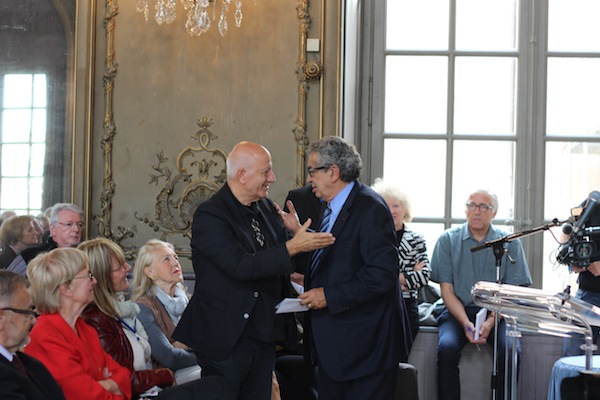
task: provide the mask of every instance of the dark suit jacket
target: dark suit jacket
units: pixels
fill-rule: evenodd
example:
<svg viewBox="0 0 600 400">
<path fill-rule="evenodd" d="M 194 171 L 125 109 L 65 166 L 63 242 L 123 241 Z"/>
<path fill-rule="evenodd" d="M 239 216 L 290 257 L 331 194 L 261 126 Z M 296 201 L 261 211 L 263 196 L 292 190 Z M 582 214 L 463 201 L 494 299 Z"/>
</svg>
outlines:
<svg viewBox="0 0 600 400">
<path fill-rule="evenodd" d="M 6 358 L 0 355 L 0 398 L 2 399 L 55 400 L 59 399 L 64 400 L 65 397 L 61 389 L 48 370 L 40 361 L 26 354 L 18 352 L 19 357 L 28 372 L 29 377 L 25 377 L 14 367 L 9 362 Z"/>
<path fill-rule="evenodd" d="M 200 357 L 219 360 L 226 356 L 240 338 L 250 318 L 260 327 L 273 327 L 281 336 L 286 327 L 290 336 L 296 329 L 292 314 L 275 315 L 275 305 L 291 292 L 288 275 L 293 272 L 294 266 L 284 245 L 289 236 L 271 200 L 263 199 L 257 202 L 259 212 L 263 215 L 267 226 L 260 228 L 276 241 L 276 245 L 265 249 L 260 248 L 251 229 L 247 225 L 239 203 L 226 183 L 221 190 L 197 207 L 192 224 L 192 260 L 196 278 L 194 293 L 172 337 L 191 346 Z M 296 337 L 288 336 L 289 343 L 295 343 Z"/>
<path fill-rule="evenodd" d="M 311 336 L 312 351 L 310 355 L 318 357 L 319 365 L 334 381 L 348 381 L 387 370 L 395 366 L 405 355 L 407 345 L 405 338 L 411 335 L 403 323 L 404 307 L 399 280 L 399 259 L 393 221 L 385 201 L 370 188 L 357 181 L 331 229 L 336 241 L 332 246 L 325 248 L 319 264 L 312 274 L 305 274 L 305 289 L 324 287 L 328 308 L 309 311 L 307 317 L 309 327 L 305 333 Z"/>
<path fill-rule="evenodd" d="M 284 207 L 284 211 L 288 211 L 287 206 L 287 200 L 291 200 L 297 212 L 299 219 L 302 224 L 310 217 L 312 220 L 310 228 L 317 231 L 319 227 L 319 219 L 322 213 L 322 203 L 320 199 L 316 197 L 312 190 L 312 185 L 309 184 L 303 187 L 289 191 Z"/>
<path fill-rule="evenodd" d="M 9 246 L 4 247 L 0 252 L 0 269 L 6 269 L 17 256 L 16 252 Z"/>
</svg>

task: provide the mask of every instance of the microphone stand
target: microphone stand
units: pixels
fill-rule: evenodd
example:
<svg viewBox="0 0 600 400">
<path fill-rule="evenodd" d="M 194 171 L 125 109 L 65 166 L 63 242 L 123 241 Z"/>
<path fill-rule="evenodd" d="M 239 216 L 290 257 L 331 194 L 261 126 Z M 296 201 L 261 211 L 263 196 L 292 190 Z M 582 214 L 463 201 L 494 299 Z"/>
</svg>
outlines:
<svg viewBox="0 0 600 400">
<path fill-rule="evenodd" d="M 489 241 L 477 246 L 471 248 L 471 252 L 475 252 L 487 248 L 492 248 L 496 261 L 496 283 L 501 285 L 501 259 L 505 253 L 512 263 L 516 262 L 508 255 L 508 250 L 503 246 L 508 243 L 518 238 L 526 236 L 558 226 L 567 221 L 560 222 L 556 217 L 552 222 L 532 229 L 515 233 L 493 240 Z M 498 312 L 494 312 L 494 335 L 493 358 L 493 365 L 491 381 L 492 395 L 493 400 L 497 400 L 497 394 L 498 384 L 497 380 L 498 358 L 498 333 L 499 317 Z M 513 342 L 513 362 L 511 396 L 514 399 L 516 395 L 516 370 L 517 366 L 516 345 L 518 334 L 516 333 L 511 335 Z M 507 395 L 507 391 L 505 389 L 505 399 Z"/>
</svg>

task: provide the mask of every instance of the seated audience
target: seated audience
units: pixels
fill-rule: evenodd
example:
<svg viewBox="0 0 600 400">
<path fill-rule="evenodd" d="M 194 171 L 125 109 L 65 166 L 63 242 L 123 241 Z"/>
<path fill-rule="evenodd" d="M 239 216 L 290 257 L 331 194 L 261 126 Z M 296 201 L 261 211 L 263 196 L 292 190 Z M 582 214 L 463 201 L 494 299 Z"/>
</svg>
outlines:
<svg viewBox="0 0 600 400">
<path fill-rule="evenodd" d="M 477 190 L 469 195 L 465 205 L 466 222 L 460 226 L 450 228 L 443 232 L 435 245 L 432 257 L 432 280 L 440 283 L 441 292 L 446 308 L 438 318 L 438 395 L 440 400 L 460 400 L 461 396 L 459 365 L 462 349 L 468 343 L 479 345 L 487 343 L 493 345 L 495 335 L 498 341 L 496 392 L 496 398 L 504 399 L 504 369 L 506 333 L 505 319 L 500 319 L 496 336 L 494 312 L 489 314 L 479 330 L 479 337 L 475 340 L 475 317 L 481 308 L 474 303 L 471 293 L 472 286 L 479 281 L 495 282 L 497 271 L 495 254 L 491 248 L 473 252 L 472 248 L 503 237 L 508 234 L 491 224 L 498 210 L 499 204 L 497 196 L 485 190 Z M 501 261 L 501 280 L 503 284 L 529 286 L 532 281 L 521 242 L 517 238 L 506 245 L 507 254 L 511 257 L 503 257 Z"/>
<path fill-rule="evenodd" d="M 418 307 L 418 295 L 421 288 L 427 285 L 431 275 L 431 271 L 424 237 L 408 228 L 405 223 L 412 221 L 412 214 L 408 197 L 396 187 L 377 178 L 372 188 L 382 196 L 388 205 L 394 222 L 400 259 L 400 273 L 399 277 L 402 288 L 402 293 L 408 314 L 413 342 L 419 330 L 420 317 Z"/>
<path fill-rule="evenodd" d="M 32 299 L 29 289 L 29 282 L 23 277 L 13 272 L 7 271 L 0 271 L 0 398 L 5 399 L 65 400 L 64 394 L 61 389 L 48 370 L 40 361 L 20 351 L 21 348 L 29 342 L 29 333 L 32 327 L 36 322 L 36 314 L 32 305 Z"/>
<path fill-rule="evenodd" d="M 194 352 L 190 350 L 188 346 L 172 339 L 172 334 L 182 314 L 188 303 L 189 296 L 182 284 L 183 276 L 176 252 L 171 244 L 151 238 L 145 245 L 140 248 L 134 267 L 132 300 L 137 302 L 141 310 L 139 317 L 148 335 L 152 350 L 152 356 L 160 365 L 170 368 L 175 371 L 175 381 L 179 384 L 200 378 L 200 369 Z"/>
<path fill-rule="evenodd" d="M 27 214 L 22 216 L 14 216 L 7 219 L 0 227 L 0 246 L 2 250 L 0 253 L 0 269 L 6 269 L 17 256 L 24 250 L 29 247 L 36 245 L 40 243 L 40 239 L 37 234 L 36 227 L 35 217 Z"/>
<path fill-rule="evenodd" d="M 80 243 L 78 248 L 84 251 L 88 256 L 90 269 L 97 281 L 94 291 L 94 302 L 87 306 L 83 313 L 82 318 L 97 331 L 103 348 L 112 358 L 131 372 L 132 376 L 132 391 L 134 396 L 138 396 L 154 386 L 165 387 L 171 386 L 174 382 L 173 373 L 167 368 L 152 369 L 152 364 L 150 344 L 146 333 L 141 323 L 137 318 L 139 311 L 139 306 L 131 301 L 125 301 L 124 295 L 130 287 L 126 276 L 131 269 L 126 261 L 122 249 L 115 243 L 105 238 L 98 238 Z"/>
<path fill-rule="evenodd" d="M 6 269 L 10 270 L 25 276 L 27 265 L 30 261 L 39 254 L 56 248 L 69 247 L 76 247 L 80 242 L 84 227 L 83 220 L 84 217 L 83 212 L 78 206 L 68 203 L 58 203 L 52 207 L 50 222 L 50 236 L 42 244 L 28 248 L 21 252 Z"/>
<path fill-rule="evenodd" d="M 77 400 L 86 399 L 131 399 L 131 372 L 116 362 L 102 347 L 96 330 L 84 322 L 80 316 L 83 311 L 93 300 L 94 286 L 97 282 L 89 269 L 87 256 L 83 251 L 71 248 L 58 248 L 48 252 L 40 254 L 29 263 L 27 270 L 34 304 L 41 315 L 30 333 L 31 340 L 25 349 L 26 353 L 39 359 L 48 369 L 61 387 L 67 399 Z"/>
</svg>

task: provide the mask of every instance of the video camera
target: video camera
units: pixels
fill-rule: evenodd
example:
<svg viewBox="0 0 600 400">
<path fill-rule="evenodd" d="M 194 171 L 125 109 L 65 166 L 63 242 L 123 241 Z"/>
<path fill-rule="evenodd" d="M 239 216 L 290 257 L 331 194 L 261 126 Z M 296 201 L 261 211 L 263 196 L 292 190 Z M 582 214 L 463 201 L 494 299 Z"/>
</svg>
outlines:
<svg viewBox="0 0 600 400">
<path fill-rule="evenodd" d="M 564 233 L 570 236 L 568 241 L 560 246 L 558 251 L 557 260 L 560 264 L 569 265 L 585 269 L 590 263 L 600 259 L 598 252 L 597 240 L 592 239 L 593 236 L 600 234 L 600 226 L 585 227 L 585 224 L 594 209 L 600 201 L 600 193 L 596 191 L 592 191 L 589 196 L 583 207 L 578 207 L 570 210 L 575 223 L 574 225 L 567 223 L 563 225 L 562 229 Z"/>
</svg>

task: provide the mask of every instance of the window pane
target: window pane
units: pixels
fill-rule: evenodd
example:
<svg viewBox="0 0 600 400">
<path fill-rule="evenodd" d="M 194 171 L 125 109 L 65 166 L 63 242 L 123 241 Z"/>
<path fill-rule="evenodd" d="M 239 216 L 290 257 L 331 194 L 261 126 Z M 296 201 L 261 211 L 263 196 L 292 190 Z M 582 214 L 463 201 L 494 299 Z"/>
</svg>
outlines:
<svg viewBox="0 0 600 400">
<path fill-rule="evenodd" d="M 34 109 L 32 116 L 33 117 L 32 126 L 31 138 L 32 142 L 45 142 L 46 136 L 46 125 L 47 127 L 46 118 L 46 109 Z"/>
<path fill-rule="evenodd" d="M 27 176 L 29 171 L 29 159 L 30 155 L 29 150 L 29 145 L 22 144 L 12 145 L 5 145 L 2 146 L 2 175 L 15 177 L 20 176 Z M 4 202 L 1 206 L 5 207 Z M 4 187 L 1 189 L 4 191 Z"/>
<path fill-rule="evenodd" d="M 454 148 L 452 206 L 452 218 L 465 218 L 465 204 L 470 194 L 479 189 L 486 189 L 496 194 L 499 200 L 499 208 L 495 219 L 501 219 L 514 218 L 514 184 L 515 142 L 493 141 L 455 141 Z"/>
<path fill-rule="evenodd" d="M 549 0 L 549 18 L 548 49 L 551 51 L 588 52 L 596 52 L 600 51 L 600 26 L 598 23 L 598 15 L 600 15 L 600 2 L 597 0 Z"/>
<path fill-rule="evenodd" d="M 598 94 L 600 90 L 600 59 L 584 58 L 548 58 L 547 104 L 546 131 L 547 135 L 562 135 L 566 136 L 581 135 L 597 135 L 600 131 L 600 98 Z"/>
<path fill-rule="evenodd" d="M 517 13 L 518 5 L 516 0 L 497 0 L 493 1 L 469 0 L 457 0 L 456 31 L 456 48 L 462 50 L 501 50 L 505 51 L 516 50 L 517 46 Z"/>
<path fill-rule="evenodd" d="M 410 197 L 414 217 L 438 217 L 443 215 L 445 194 L 445 178 L 446 142 L 441 140 L 384 139 L 384 158 L 383 171 L 385 180 L 397 186 Z M 407 167 L 427 164 L 427 168 L 419 168 L 418 173 L 407 173 Z M 422 190 L 425 181 L 427 184 L 427 190 Z"/>
<path fill-rule="evenodd" d="M 28 109 L 17 109 L 7 110 L 5 109 L 3 113 L 2 136 L 3 143 L 26 142 L 30 141 L 31 115 L 31 111 Z"/>
<path fill-rule="evenodd" d="M 43 180 L 42 176 L 37 178 L 30 178 L 30 184 L 29 188 L 30 192 L 29 197 L 29 208 L 36 210 L 38 213 L 42 206 L 41 199 L 42 201 L 43 187 Z"/>
<path fill-rule="evenodd" d="M 439 223 L 420 223 L 410 222 L 406 224 L 415 232 L 419 233 L 423 235 L 426 241 L 427 253 L 430 259 L 436 242 L 441 234 L 445 229 L 443 224 Z M 411 206 L 415 206 L 414 202 L 411 201 Z"/>
<path fill-rule="evenodd" d="M 40 107 L 44 108 L 47 106 L 46 85 L 46 74 L 34 74 L 33 93 L 34 98 L 33 101 L 33 107 Z"/>
<path fill-rule="evenodd" d="M 33 144 L 31 147 L 31 165 L 30 176 L 43 176 L 44 171 L 45 149 L 45 144 Z"/>
<path fill-rule="evenodd" d="M 546 203 L 544 217 L 548 220 L 555 218 L 562 220 L 569 216 L 571 207 L 575 207 L 588 197 L 589 193 L 593 190 L 600 190 L 600 143 L 572 142 L 551 142 L 546 144 L 545 191 L 544 199 Z"/>
<path fill-rule="evenodd" d="M 454 132 L 462 134 L 482 134 L 515 135 L 516 111 L 516 93 L 517 63 L 515 58 L 482 57 L 457 57 L 456 62 L 455 117 Z"/>
<path fill-rule="evenodd" d="M 17 209 L 27 207 L 28 179 L 26 178 L 2 178 L 2 191 L 0 196 L 0 200 L 4 209 Z"/>
<path fill-rule="evenodd" d="M 423 50 L 439 50 L 448 49 L 449 0 L 387 0 L 387 20 L 386 49 Z"/>
<path fill-rule="evenodd" d="M 32 103 L 32 75 L 26 74 L 11 74 L 5 75 L 4 86 L 4 108 L 31 107 Z"/>
<path fill-rule="evenodd" d="M 386 132 L 423 133 L 446 133 L 447 79 L 447 57 L 440 57 L 387 56 L 386 61 L 385 106 L 385 117 L 384 128 Z"/>
</svg>

